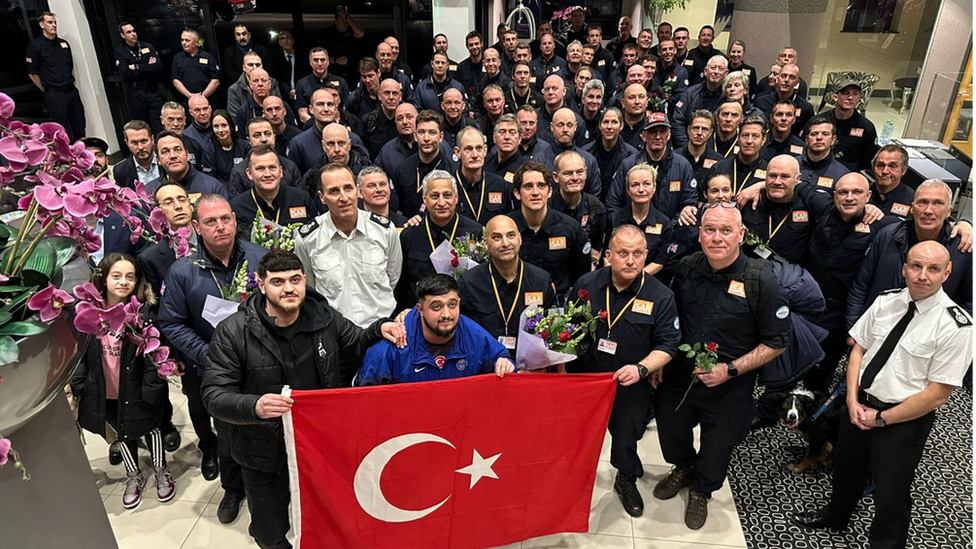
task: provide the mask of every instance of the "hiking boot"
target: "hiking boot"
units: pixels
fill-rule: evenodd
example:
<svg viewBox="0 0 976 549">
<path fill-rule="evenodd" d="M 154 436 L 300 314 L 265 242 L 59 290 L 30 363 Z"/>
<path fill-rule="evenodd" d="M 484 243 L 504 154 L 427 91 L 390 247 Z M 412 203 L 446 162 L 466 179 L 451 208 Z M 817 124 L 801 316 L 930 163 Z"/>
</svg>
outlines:
<svg viewBox="0 0 976 549">
<path fill-rule="evenodd" d="M 634 517 L 640 517 L 644 509 L 644 503 L 636 485 L 636 477 L 624 474 L 618 471 L 614 484 L 614 491 L 618 496 L 627 514 Z"/>
<path fill-rule="evenodd" d="M 235 521 L 240 511 L 241 505 L 245 498 L 245 494 L 231 490 L 225 490 L 225 493 L 220 502 L 218 507 L 217 516 L 220 523 L 225 524 L 229 524 Z"/>
<path fill-rule="evenodd" d="M 142 500 L 142 493 L 145 483 L 145 479 L 140 471 L 131 473 L 127 473 L 125 483 L 126 481 L 125 489 L 122 497 L 123 507 L 126 509 L 132 509 L 138 506 Z"/>
<path fill-rule="evenodd" d="M 685 468 L 673 467 L 671 471 L 667 477 L 658 482 L 653 491 L 654 498 L 665 500 L 673 498 L 681 489 L 690 485 L 692 467 Z"/>
<path fill-rule="evenodd" d="M 163 465 L 162 467 L 154 468 L 154 472 L 157 496 L 159 502 L 167 502 L 171 500 L 175 497 L 176 489 L 174 480 L 167 466 Z"/>
<path fill-rule="evenodd" d="M 708 497 L 701 491 L 694 489 L 690 489 L 688 501 L 685 514 L 685 523 L 688 528 L 695 530 L 701 529 L 705 524 L 707 517 L 707 511 Z"/>
</svg>

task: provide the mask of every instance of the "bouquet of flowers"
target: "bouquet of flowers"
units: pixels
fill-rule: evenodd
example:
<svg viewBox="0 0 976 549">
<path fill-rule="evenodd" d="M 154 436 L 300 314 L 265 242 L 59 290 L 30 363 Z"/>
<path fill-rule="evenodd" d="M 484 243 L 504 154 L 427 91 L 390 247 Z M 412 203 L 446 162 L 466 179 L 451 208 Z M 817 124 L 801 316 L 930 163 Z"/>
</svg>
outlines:
<svg viewBox="0 0 976 549">
<path fill-rule="evenodd" d="M 460 277 L 463 273 L 487 261 L 488 255 L 483 242 L 483 234 L 480 240 L 472 234 L 459 235 L 452 241 L 445 240 L 431 253 L 430 258 L 436 272 L 440 274 L 448 274 L 456 278 Z"/>
<path fill-rule="evenodd" d="M 261 217 L 255 217 L 252 230 L 251 241 L 270 250 L 278 250 L 293 251 L 295 246 L 294 239 L 294 232 L 303 225 L 300 223 L 294 223 L 286 226 L 282 226 Z"/>
<path fill-rule="evenodd" d="M 703 343 L 697 342 L 692 345 L 685 344 L 679 345 L 678 350 L 686 353 L 686 358 L 693 358 L 695 362 L 695 370 L 703 370 L 708 373 L 716 366 L 718 359 L 717 350 L 719 345 L 715 342 L 711 342 Z M 681 406 L 687 397 L 693 385 L 699 381 L 698 374 L 693 371 L 692 376 L 692 380 L 682 399 L 676 408 L 676 410 Z"/>
<path fill-rule="evenodd" d="M 565 41 L 572 24 L 571 18 L 572 12 L 576 9 L 586 9 L 582 6 L 572 5 L 560 10 L 556 10 L 553 14 L 550 22 L 553 30 L 554 36 L 559 38 L 560 40 Z"/>
<path fill-rule="evenodd" d="M 223 300 L 231 301 L 242 302 L 258 288 L 256 276 L 256 271 L 248 271 L 248 261 L 244 260 L 233 281 L 230 285 L 219 284 Z"/>
<path fill-rule="evenodd" d="M 565 310 L 550 311 L 547 315 L 539 306 L 528 307 L 522 314 L 518 339 L 516 363 L 518 369 L 534 370 L 569 362 L 584 352 L 596 329 L 596 317 L 592 314 L 588 291 L 580 290 L 576 302 L 570 302 Z"/>
</svg>

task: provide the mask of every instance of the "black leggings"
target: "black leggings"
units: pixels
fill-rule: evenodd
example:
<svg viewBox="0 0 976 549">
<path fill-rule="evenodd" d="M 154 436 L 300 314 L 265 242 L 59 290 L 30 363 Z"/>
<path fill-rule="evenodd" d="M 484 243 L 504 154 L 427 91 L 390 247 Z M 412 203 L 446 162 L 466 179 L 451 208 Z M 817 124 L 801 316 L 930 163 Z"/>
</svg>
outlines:
<svg viewBox="0 0 976 549">
<path fill-rule="evenodd" d="M 155 468 L 160 468 L 166 465 L 166 460 L 162 442 L 161 430 L 157 427 L 145 435 L 145 440 Z M 127 473 L 135 473 L 140 471 L 138 459 L 138 441 L 134 439 L 119 442 L 119 447 Z M 106 399 L 106 417 L 109 424 L 118 432 L 118 401 L 113 399 Z"/>
</svg>

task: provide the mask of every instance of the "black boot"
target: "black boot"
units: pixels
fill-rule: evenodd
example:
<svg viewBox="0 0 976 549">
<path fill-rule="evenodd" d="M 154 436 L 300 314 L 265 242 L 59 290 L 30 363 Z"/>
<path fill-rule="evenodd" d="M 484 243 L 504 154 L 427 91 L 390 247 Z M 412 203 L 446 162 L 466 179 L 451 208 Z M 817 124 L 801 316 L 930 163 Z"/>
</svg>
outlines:
<svg viewBox="0 0 976 549">
<path fill-rule="evenodd" d="M 633 517 L 639 517 L 643 514 L 644 503 L 636 485 L 636 477 L 631 476 L 618 471 L 616 477 L 614 484 L 614 491 L 618 496 L 626 512 Z"/>
</svg>

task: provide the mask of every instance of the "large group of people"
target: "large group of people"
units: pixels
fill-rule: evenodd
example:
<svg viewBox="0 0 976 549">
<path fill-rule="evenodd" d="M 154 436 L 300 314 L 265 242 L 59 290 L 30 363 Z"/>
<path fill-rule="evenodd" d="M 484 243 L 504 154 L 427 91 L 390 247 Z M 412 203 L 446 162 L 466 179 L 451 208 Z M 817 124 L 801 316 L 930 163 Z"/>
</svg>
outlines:
<svg viewBox="0 0 976 549">
<path fill-rule="evenodd" d="M 528 307 L 555 308 L 586 294 L 598 319 L 594 338 L 577 359 L 551 372 L 612 372 L 619 385 L 609 423 L 614 489 L 630 516 L 644 512 L 637 481 L 644 473 L 636 445 L 655 417 L 664 457 L 674 468 L 652 491 L 662 501 L 689 489 L 684 522 L 694 530 L 706 524 L 709 497 L 725 482 L 733 449 L 755 425 L 757 384 L 764 366 L 779 360 L 800 368 L 790 350 L 806 337 L 794 328 L 802 320 L 819 327 L 824 358 L 797 378 L 809 388 L 828 390 L 851 348 L 846 377 L 850 422 L 841 432 L 831 507 L 796 519 L 809 527 L 844 527 L 870 472 L 881 500 L 870 536 L 874 547 L 903 547 L 909 527 L 910 483 L 936 410 L 961 383 L 972 354 L 972 226 L 950 219 L 952 194 L 944 182 L 929 179 L 914 190 L 903 182 L 909 155 L 899 144 L 877 145 L 875 124 L 857 109 L 862 89 L 857 81 L 840 82 L 831 111 L 814 113 L 795 49 L 784 47 L 766 75 L 770 60 L 748 59 L 746 43 L 736 40 L 725 53 L 713 47 L 715 29 L 705 25 L 690 49 L 689 29 L 664 22 L 635 34 L 630 18 L 620 18 L 618 36 L 607 42 L 579 9 L 562 35 L 544 21 L 529 43 L 501 24 L 493 46 L 476 30 L 465 35 L 466 60 L 450 60 L 446 35 L 435 35 L 429 64 L 414 72 L 400 57 L 396 38 L 376 40 L 375 54 L 350 65 L 349 45 L 336 40 L 301 51 L 288 30 L 269 51 L 240 23 L 222 61 L 200 48 L 198 31 L 186 29 L 170 75 L 161 76 L 159 55 L 125 22 L 116 54 L 131 119 L 123 128 L 130 156 L 109 169 L 103 140 L 88 137 L 84 144 L 103 158 L 94 168 L 125 187 L 142 181 L 174 228 L 191 227 L 192 256 L 177 260 L 170 241 L 139 247 L 123 237 L 125 224 L 102 221 L 95 284 L 109 305 L 137 296 L 176 355 L 206 479 L 219 479 L 224 490 L 217 518 L 231 523 L 247 497 L 253 538 L 261 548 L 288 547 L 288 475 L 280 418 L 293 403 L 280 389 L 316 389 L 436 380 L 489 373 L 501 376 L 515 372 L 520 314 Z M 164 454 L 179 443 L 164 385 L 118 333 L 93 342 L 70 389 L 81 398 L 80 424 L 100 434 L 113 427 L 113 452 L 127 469 L 124 507 L 138 506 L 146 482 L 137 462 L 137 440 L 146 437 L 161 502 L 177 491 Z M 84 135 L 83 108 L 72 85 L 70 46 L 57 36 L 56 15 L 45 12 L 27 61 L 31 77 L 45 92 L 51 115 L 77 137 Z M 483 241 L 489 259 L 458 276 L 437 272 L 430 254 L 461 236 Z M 234 283 L 244 263 L 257 274 L 258 290 L 224 321 L 214 320 L 210 304 Z M 827 306 L 803 312 L 773 263 L 805 269 Z M 294 252 L 266 249 L 251 242 L 254 224 L 295 225 Z M 339 8 L 334 32 L 351 43 L 369 38 L 346 8 Z M 699 344 L 714 352 L 716 365 L 704 370 L 678 346 Z M 166 78 L 179 99 L 163 102 L 158 92 Z M 899 320 L 907 309 L 919 311 L 907 328 Z"/>
</svg>

